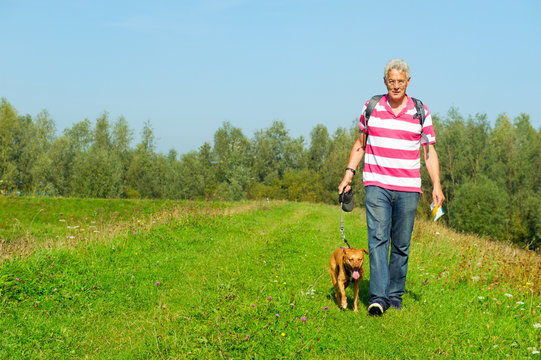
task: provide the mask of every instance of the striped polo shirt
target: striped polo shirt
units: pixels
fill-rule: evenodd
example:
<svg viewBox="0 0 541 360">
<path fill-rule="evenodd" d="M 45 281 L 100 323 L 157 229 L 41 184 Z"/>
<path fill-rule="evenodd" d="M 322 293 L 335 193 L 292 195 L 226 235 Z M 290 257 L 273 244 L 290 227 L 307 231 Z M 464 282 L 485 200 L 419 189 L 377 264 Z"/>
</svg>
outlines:
<svg viewBox="0 0 541 360">
<path fill-rule="evenodd" d="M 421 126 L 418 118 L 412 118 L 416 113 L 415 105 L 412 99 L 408 96 L 407 104 L 399 114 L 395 116 L 388 102 L 388 95 L 384 95 L 379 101 L 375 107 L 368 121 L 368 137 L 364 162 L 363 175 L 364 187 L 373 185 L 392 190 L 422 193 L 421 188 L 420 163 L 420 145 L 426 145 L 426 141 L 421 137 Z M 425 119 L 423 131 L 427 136 L 431 145 L 436 142 L 431 115 L 425 105 Z M 367 101 L 362 110 L 359 127 L 366 133 L 365 120 L 364 114 L 369 101 Z"/>
</svg>

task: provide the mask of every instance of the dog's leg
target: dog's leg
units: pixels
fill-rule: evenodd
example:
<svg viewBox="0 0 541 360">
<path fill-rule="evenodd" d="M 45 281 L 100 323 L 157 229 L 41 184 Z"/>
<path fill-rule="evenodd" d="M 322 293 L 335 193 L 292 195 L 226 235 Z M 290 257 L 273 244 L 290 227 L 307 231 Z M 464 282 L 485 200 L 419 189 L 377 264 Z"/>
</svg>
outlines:
<svg viewBox="0 0 541 360">
<path fill-rule="evenodd" d="M 341 306 L 343 309 L 347 309 L 347 298 L 345 292 L 344 280 L 343 282 L 342 279 L 339 279 L 338 284 L 341 300 Z"/>
<path fill-rule="evenodd" d="M 353 307 L 353 311 L 356 312 L 358 311 L 358 299 L 359 291 L 360 279 L 356 280 L 353 285 L 354 298 Z"/>
<path fill-rule="evenodd" d="M 332 281 L 335 291 L 335 295 L 336 303 L 339 304 L 340 302 L 340 294 L 338 284 L 337 276 L 337 272 L 338 266 L 337 268 L 336 263 L 331 260 L 330 269 L 329 268 L 331 275 Z"/>
</svg>

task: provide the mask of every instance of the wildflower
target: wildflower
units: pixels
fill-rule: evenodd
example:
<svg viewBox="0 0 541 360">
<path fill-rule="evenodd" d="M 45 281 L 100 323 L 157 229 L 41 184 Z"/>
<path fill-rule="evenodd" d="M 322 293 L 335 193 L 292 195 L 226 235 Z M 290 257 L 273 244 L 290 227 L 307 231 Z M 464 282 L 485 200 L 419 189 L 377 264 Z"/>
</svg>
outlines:
<svg viewBox="0 0 541 360">
<path fill-rule="evenodd" d="M 275 315 L 276 319 L 277 318 L 280 316 L 277 312 Z"/>
<path fill-rule="evenodd" d="M 513 297 L 514 296 L 508 293 L 504 294 L 504 295 L 509 298 Z"/>
<path fill-rule="evenodd" d="M 284 231 L 284 233 L 287 232 L 287 229 L 284 229 L 283 233 Z"/>
<path fill-rule="evenodd" d="M 482 296 L 478 296 L 478 297 L 479 300 L 483 300 L 486 299 Z"/>
<path fill-rule="evenodd" d="M 525 303 L 521 301 L 517 301 L 516 305 L 517 304 L 518 305 L 522 305 Z"/>
<path fill-rule="evenodd" d="M 253 307 L 257 306 L 255 304 L 251 304 L 252 308 Z"/>
<path fill-rule="evenodd" d="M 19 280 L 19 278 L 14 279 L 18 282 Z"/>
<path fill-rule="evenodd" d="M 322 309 L 327 310 L 330 308 L 327 306 Z"/>
<path fill-rule="evenodd" d="M 280 333 L 282 334 L 280 335 L 284 337 L 286 334 L 284 333 Z"/>
<path fill-rule="evenodd" d="M 541 328 L 541 323 L 536 323 L 532 326 L 535 328 Z"/>
<path fill-rule="evenodd" d="M 246 335 L 246 339 L 250 339 L 250 335 Z"/>
<path fill-rule="evenodd" d="M 272 296 L 269 296 L 268 299 L 270 302 L 272 300 Z"/>
<path fill-rule="evenodd" d="M 158 286 L 160 285 L 160 282 L 156 282 L 155 285 Z"/>
<path fill-rule="evenodd" d="M 304 322 L 305 322 L 308 320 L 304 317 L 303 317 L 300 319 Z"/>
<path fill-rule="evenodd" d="M 162 309 L 164 309 L 165 311 L 166 307 L 165 304 L 164 306 L 163 304 Z"/>
</svg>

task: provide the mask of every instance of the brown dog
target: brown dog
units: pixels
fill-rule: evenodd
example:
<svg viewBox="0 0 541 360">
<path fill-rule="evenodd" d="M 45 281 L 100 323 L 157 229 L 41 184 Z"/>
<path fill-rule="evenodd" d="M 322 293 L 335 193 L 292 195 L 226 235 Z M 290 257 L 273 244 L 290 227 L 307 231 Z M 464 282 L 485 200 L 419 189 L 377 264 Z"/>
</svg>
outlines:
<svg viewBox="0 0 541 360">
<path fill-rule="evenodd" d="M 358 301 L 359 286 L 363 273 L 364 253 L 369 254 L 365 248 L 357 249 L 344 247 L 340 247 L 333 252 L 330 259 L 330 265 L 329 269 L 331 274 L 332 280 L 335 290 L 335 295 L 337 304 L 340 304 L 343 309 L 347 309 L 347 298 L 344 290 L 353 282 L 354 302 L 353 310 L 356 312 L 358 309 L 357 305 Z"/>
</svg>

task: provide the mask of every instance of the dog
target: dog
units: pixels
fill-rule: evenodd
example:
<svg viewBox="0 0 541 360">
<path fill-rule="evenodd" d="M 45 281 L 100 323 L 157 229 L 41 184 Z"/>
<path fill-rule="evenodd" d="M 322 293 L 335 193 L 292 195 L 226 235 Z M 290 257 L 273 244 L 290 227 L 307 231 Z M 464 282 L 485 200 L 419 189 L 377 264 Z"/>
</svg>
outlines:
<svg viewBox="0 0 541 360">
<path fill-rule="evenodd" d="M 336 301 L 343 309 L 347 309 L 347 298 L 345 292 L 350 283 L 353 283 L 354 300 L 353 305 L 353 311 L 358 312 L 358 301 L 359 285 L 363 275 L 364 254 L 369 254 L 365 248 L 357 249 L 345 247 L 340 247 L 335 250 L 331 256 L 329 268 L 335 292 Z"/>
</svg>

